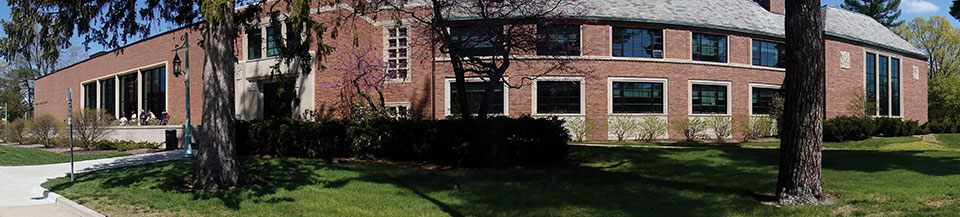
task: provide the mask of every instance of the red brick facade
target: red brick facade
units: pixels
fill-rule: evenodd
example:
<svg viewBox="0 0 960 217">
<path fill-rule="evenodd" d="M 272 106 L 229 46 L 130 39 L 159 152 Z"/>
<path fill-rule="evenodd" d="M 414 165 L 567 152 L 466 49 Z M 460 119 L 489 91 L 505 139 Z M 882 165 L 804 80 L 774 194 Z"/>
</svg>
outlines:
<svg viewBox="0 0 960 217">
<path fill-rule="evenodd" d="M 666 79 L 666 115 L 670 122 L 690 117 L 690 81 L 729 82 L 729 115 L 735 119 L 744 119 L 751 115 L 750 85 L 781 85 L 785 73 L 783 69 L 752 66 L 752 39 L 779 42 L 783 39 L 738 32 L 673 25 L 596 21 L 581 26 L 583 53 L 572 64 L 589 72 L 585 74 L 567 74 L 549 73 L 545 76 L 579 77 L 583 79 L 583 114 L 599 123 L 600 128 L 589 136 L 590 141 L 608 139 L 606 121 L 609 115 L 608 90 L 609 77 Z M 827 117 L 848 114 L 846 107 L 858 91 L 864 91 L 864 52 L 877 52 L 901 59 L 902 118 L 923 122 L 927 121 L 927 64 L 924 58 L 900 53 L 844 39 L 828 37 L 826 42 L 827 84 Z M 37 81 L 37 112 L 65 117 L 64 92 L 68 86 L 80 90 L 80 82 L 144 65 L 166 61 L 172 59 L 171 49 L 184 29 L 142 41 L 125 48 L 123 54 L 98 57 L 66 69 Z M 417 25 L 411 25 L 410 76 L 405 82 L 387 84 L 385 101 L 410 103 L 411 115 L 415 117 L 443 119 L 447 114 L 447 80 L 453 76 L 448 62 L 441 57 L 434 59 L 430 43 Z M 341 28 L 337 40 L 325 37 L 326 42 L 339 49 L 324 57 L 325 70 L 316 72 L 315 111 L 322 117 L 342 117 L 348 113 L 349 103 L 355 99 L 349 90 L 323 85 L 343 79 L 335 68 L 343 59 L 345 50 L 356 45 L 372 48 L 383 53 L 385 28 L 395 24 L 391 16 L 377 16 L 381 20 L 357 19 L 347 21 L 349 28 Z M 611 57 L 611 26 L 663 29 L 664 59 Z M 506 75 L 513 84 L 521 87 L 507 89 L 509 116 L 532 115 L 533 92 L 531 81 L 522 79 L 536 72 L 551 61 L 534 57 L 523 64 L 515 64 Z M 693 32 L 727 35 L 728 63 L 691 61 L 691 36 Z M 174 115 L 182 111 L 182 78 L 175 78 L 168 73 L 169 107 Z M 193 76 L 193 95 L 194 118 L 200 118 L 200 76 Z M 195 69 L 201 69 L 202 52 L 198 49 L 191 54 Z M 313 17 L 318 20 L 327 20 L 328 13 L 319 13 Z M 841 59 L 849 55 L 849 67 L 841 64 Z M 670 138 L 683 137 L 670 128 Z M 918 68 L 918 79 L 913 78 L 913 67 Z"/>
</svg>

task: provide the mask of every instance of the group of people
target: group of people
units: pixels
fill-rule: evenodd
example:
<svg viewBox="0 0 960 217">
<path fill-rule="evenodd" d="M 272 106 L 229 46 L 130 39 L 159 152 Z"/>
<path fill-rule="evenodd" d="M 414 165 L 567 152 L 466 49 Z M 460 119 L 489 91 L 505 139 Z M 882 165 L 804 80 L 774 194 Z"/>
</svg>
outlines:
<svg viewBox="0 0 960 217">
<path fill-rule="evenodd" d="M 152 112 L 148 110 L 141 110 L 140 114 L 134 113 L 129 113 L 125 112 L 120 116 L 119 120 L 122 126 L 137 125 L 149 125 L 149 122 L 155 119 L 160 119 L 160 125 L 166 125 L 170 119 L 169 114 L 165 111 L 162 112 L 159 117 Z"/>
</svg>

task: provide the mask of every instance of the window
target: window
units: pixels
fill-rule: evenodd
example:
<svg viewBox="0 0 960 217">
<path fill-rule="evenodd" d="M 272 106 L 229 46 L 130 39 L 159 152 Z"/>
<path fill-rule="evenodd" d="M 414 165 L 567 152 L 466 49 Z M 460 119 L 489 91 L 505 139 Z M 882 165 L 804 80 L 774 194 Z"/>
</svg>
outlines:
<svg viewBox="0 0 960 217">
<path fill-rule="evenodd" d="M 876 114 L 872 107 L 875 106 L 876 100 L 876 55 L 871 53 L 866 53 L 865 64 L 865 92 L 864 96 L 866 97 L 865 103 L 872 109 L 867 109 L 866 114 L 871 116 Z"/>
<path fill-rule="evenodd" d="M 547 55 L 570 56 L 580 55 L 580 27 L 577 25 L 554 25 L 550 26 L 537 26 L 537 32 L 540 38 L 536 46 L 537 55 Z"/>
<path fill-rule="evenodd" d="M 784 68 L 785 66 L 785 54 L 784 44 L 764 41 L 757 40 L 753 40 L 752 53 L 752 59 L 753 65 Z"/>
<path fill-rule="evenodd" d="M 247 59 L 258 59 L 262 57 L 262 33 L 259 29 L 253 28 L 247 30 L 247 34 L 248 52 Z"/>
<path fill-rule="evenodd" d="M 462 54 L 469 56 L 489 56 L 498 55 L 494 46 L 497 41 L 499 41 L 496 37 L 501 36 L 504 30 L 502 26 L 473 26 L 469 27 L 451 27 L 450 30 L 451 37 L 462 50 Z"/>
<path fill-rule="evenodd" d="M 699 61 L 722 62 L 727 62 L 727 41 L 726 36 L 697 33 L 692 33 L 692 59 Z"/>
<path fill-rule="evenodd" d="M 649 29 L 625 28 L 613 27 L 612 46 L 612 55 L 618 57 L 636 57 L 659 58 L 663 58 L 663 33 L 661 29 Z"/>
<path fill-rule="evenodd" d="M 612 113 L 633 113 L 660 114 L 664 114 L 664 83 L 652 82 L 612 82 Z"/>
<path fill-rule="evenodd" d="M 134 114 L 138 114 L 137 87 L 137 73 L 130 74 L 119 76 L 121 82 L 120 87 L 120 111 L 122 116 L 130 118 Z"/>
<path fill-rule="evenodd" d="M 536 81 L 536 113 L 547 114 L 581 114 L 581 81 Z"/>
<path fill-rule="evenodd" d="M 104 80 L 100 81 L 99 80 L 101 89 L 100 94 L 100 98 L 101 102 L 99 107 L 107 112 L 106 113 L 113 115 L 116 115 L 115 111 L 116 111 L 114 102 L 116 97 L 115 94 L 116 84 L 116 80 L 112 78 Z"/>
<path fill-rule="evenodd" d="M 142 70 L 142 91 L 143 109 L 156 115 L 158 115 L 162 112 L 166 111 L 166 72 L 165 67 L 158 68 L 147 70 Z"/>
<path fill-rule="evenodd" d="M 409 103 L 385 103 L 385 108 L 388 116 L 391 117 L 399 119 L 403 119 L 408 117 L 409 115 Z"/>
<path fill-rule="evenodd" d="M 84 84 L 83 86 L 84 96 L 84 104 L 83 108 L 90 109 L 96 109 L 97 107 L 97 92 L 96 83 L 95 82 L 93 83 Z"/>
<path fill-rule="evenodd" d="M 727 114 L 727 87 L 722 85 L 714 85 L 692 84 L 692 114 Z"/>
<path fill-rule="evenodd" d="M 488 82 L 467 82 L 465 86 L 468 103 L 468 107 L 471 109 L 468 113 L 473 114 L 477 114 L 482 100 L 485 93 L 485 87 Z M 497 82 L 494 89 L 494 96 L 490 99 L 491 103 L 488 112 L 490 114 L 504 114 L 504 89 L 501 82 Z M 455 115 L 460 113 L 459 94 L 457 88 L 458 83 L 454 82 L 450 82 L 450 93 L 449 97 L 450 101 L 449 107 L 450 109 L 450 113 Z"/>
<path fill-rule="evenodd" d="M 266 27 L 267 41 L 267 57 L 271 57 L 279 55 L 280 51 L 279 45 L 280 41 L 280 30 L 275 27 L 276 26 Z"/>
<path fill-rule="evenodd" d="M 391 79 L 400 79 L 402 80 L 408 78 L 409 68 L 409 49 L 410 47 L 408 43 L 409 38 L 408 35 L 408 29 L 405 27 L 399 27 L 395 28 L 391 28 L 387 29 L 386 45 L 387 57 L 387 76 Z"/>
<path fill-rule="evenodd" d="M 866 52 L 865 71 L 865 86 L 867 106 L 871 108 L 866 110 L 867 115 L 888 116 L 902 116 L 900 94 L 901 89 L 900 85 L 900 59 L 888 56 Z"/>
<path fill-rule="evenodd" d="M 752 114 L 758 115 L 761 114 L 763 115 L 770 114 L 773 99 L 780 94 L 780 89 L 769 88 L 755 87 L 751 87 L 752 96 L 751 101 Z"/>
<path fill-rule="evenodd" d="M 891 68 L 890 77 L 890 87 L 891 97 L 890 116 L 901 116 L 900 105 L 900 63 L 899 59 L 891 58 L 891 62 L 890 70 Z"/>
<path fill-rule="evenodd" d="M 293 23 L 292 23 L 286 22 L 288 23 L 285 23 L 287 29 L 286 34 L 286 45 L 288 49 L 292 51 L 295 50 L 299 49 L 299 48 L 301 44 L 301 40 L 302 24 L 299 28 L 295 27 L 294 27 Z"/>
</svg>

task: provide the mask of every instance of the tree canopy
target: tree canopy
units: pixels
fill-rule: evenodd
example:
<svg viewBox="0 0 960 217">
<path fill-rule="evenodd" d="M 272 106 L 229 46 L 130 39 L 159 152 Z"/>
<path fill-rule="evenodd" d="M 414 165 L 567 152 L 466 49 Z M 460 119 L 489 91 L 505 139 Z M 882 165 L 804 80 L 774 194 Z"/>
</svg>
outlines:
<svg viewBox="0 0 960 217">
<path fill-rule="evenodd" d="M 841 5 L 842 8 L 863 14 L 872 17 L 880 23 L 889 28 L 896 27 L 903 23 L 903 21 L 897 21 L 897 20 L 901 14 L 899 7 L 901 0 L 845 0 Z"/>
<path fill-rule="evenodd" d="M 915 18 L 909 22 L 893 28 L 893 31 L 915 46 L 923 50 L 929 57 L 929 78 L 934 79 L 947 75 L 960 73 L 960 29 L 952 26 L 947 18 L 939 16 L 933 16 L 928 19 L 921 17 Z"/>
</svg>

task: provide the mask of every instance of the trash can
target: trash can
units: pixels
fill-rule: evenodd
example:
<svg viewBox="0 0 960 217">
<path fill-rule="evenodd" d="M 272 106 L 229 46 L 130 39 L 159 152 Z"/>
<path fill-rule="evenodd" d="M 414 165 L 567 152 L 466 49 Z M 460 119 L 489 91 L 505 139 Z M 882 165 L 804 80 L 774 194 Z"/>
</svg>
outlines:
<svg viewBox="0 0 960 217">
<path fill-rule="evenodd" d="M 173 150 L 178 148 L 178 141 L 177 134 L 176 130 L 165 130 L 165 136 L 166 150 Z"/>
</svg>

